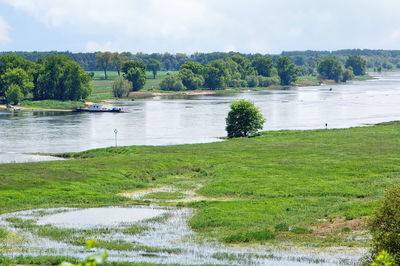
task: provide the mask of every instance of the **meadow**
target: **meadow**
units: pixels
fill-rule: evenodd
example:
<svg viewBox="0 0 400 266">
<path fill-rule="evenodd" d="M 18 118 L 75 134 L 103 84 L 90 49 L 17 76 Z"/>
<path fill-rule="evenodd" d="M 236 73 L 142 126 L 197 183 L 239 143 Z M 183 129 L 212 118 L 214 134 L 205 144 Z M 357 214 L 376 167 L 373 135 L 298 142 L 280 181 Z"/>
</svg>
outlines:
<svg viewBox="0 0 400 266">
<path fill-rule="evenodd" d="M 0 165 L 0 213 L 43 207 L 76 206 L 103 206 L 133 204 L 150 204 L 155 200 L 161 205 L 185 206 L 196 209 L 196 213 L 189 221 L 190 226 L 206 238 L 214 238 L 227 243 L 274 243 L 278 245 L 309 245 L 323 247 L 335 246 L 362 247 L 369 246 L 366 222 L 385 194 L 385 189 L 399 183 L 400 173 L 400 122 L 391 122 L 368 127 L 359 127 L 343 129 L 300 131 L 281 131 L 263 132 L 257 137 L 233 139 L 217 143 L 169 146 L 136 146 L 100 149 L 58 155 L 72 160 L 48 162 Z M 172 191 L 154 191 L 141 199 L 130 199 L 120 194 L 153 188 L 174 187 Z M 188 191 L 196 196 L 187 199 Z"/>
</svg>

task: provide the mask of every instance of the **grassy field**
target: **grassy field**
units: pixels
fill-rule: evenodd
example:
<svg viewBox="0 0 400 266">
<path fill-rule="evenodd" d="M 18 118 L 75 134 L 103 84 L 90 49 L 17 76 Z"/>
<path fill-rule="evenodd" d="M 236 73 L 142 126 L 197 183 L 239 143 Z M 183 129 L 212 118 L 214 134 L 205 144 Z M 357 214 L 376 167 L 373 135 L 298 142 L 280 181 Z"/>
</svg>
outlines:
<svg viewBox="0 0 400 266">
<path fill-rule="evenodd" d="M 375 126 L 330 130 L 262 132 L 258 137 L 234 139 L 218 143 L 154 147 L 138 146 L 100 149 L 62 155 L 76 159 L 64 161 L 0 165 L 0 213 L 40 207 L 73 206 L 97 206 L 123 204 L 150 204 L 151 198 L 160 200 L 160 204 L 193 207 L 198 212 L 189 222 L 192 227 L 206 237 L 213 237 L 228 243 L 266 242 L 285 243 L 289 241 L 301 245 L 328 246 L 332 245 L 365 246 L 369 242 L 350 237 L 356 232 L 365 229 L 365 220 L 374 210 L 385 193 L 385 189 L 399 183 L 400 177 L 400 121 Z M 167 186 L 177 188 L 170 192 L 155 192 L 140 200 L 131 200 L 118 194 L 151 188 L 158 188 Z M 194 191 L 199 200 L 183 200 L 184 191 Z"/>
<path fill-rule="evenodd" d="M 88 100 L 96 102 L 109 99 L 114 99 L 111 86 L 113 81 L 119 74 L 115 71 L 108 71 L 107 74 L 108 78 L 106 81 L 104 78 L 104 72 L 100 71 L 94 71 L 95 75 L 93 81 L 94 89 L 92 94 Z M 157 79 L 153 79 L 153 73 L 148 71 L 146 73 L 147 80 L 145 86 L 141 91 L 146 92 L 160 92 L 158 86 L 162 79 L 166 77 L 167 71 L 158 71 L 156 78 Z M 170 71 L 170 73 L 177 74 L 177 71 Z"/>
</svg>

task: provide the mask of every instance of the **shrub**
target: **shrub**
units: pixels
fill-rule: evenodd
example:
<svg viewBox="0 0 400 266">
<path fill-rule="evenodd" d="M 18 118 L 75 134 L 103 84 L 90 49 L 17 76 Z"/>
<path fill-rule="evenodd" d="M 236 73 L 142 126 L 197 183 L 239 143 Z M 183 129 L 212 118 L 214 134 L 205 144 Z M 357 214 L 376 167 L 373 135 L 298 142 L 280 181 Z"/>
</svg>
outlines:
<svg viewBox="0 0 400 266">
<path fill-rule="evenodd" d="M 382 250 L 385 250 L 396 257 L 396 262 L 400 264 L 400 187 L 398 186 L 388 190 L 383 202 L 379 209 L 375 213 L 372 218 L 370 222 L 371 232 L 373 238 L 372 243 L 373 241 L 372 256 L 374 257 L 378 255 Z"/>
<path fill-rule="evenodd" d="M 395 263 L 395 258 L 388 253 L 387 251 L 383 250 L 376 256 L 374 262 L 370 264 L 372 265 L 370 266 L 394 266 L 399 265 Z"/>
<path fill-rule="evenodd" d="M 129 92 L 132 87 L 132 83 L 124 78 L 120 76 L 114 79 L 112 86 L 113 93 L 115 97 L 120 98 L 124 96 L 128 96 Z"/>
<path fill-rule="evenodd" d="M 181 91 L 186 89 L 182 82 L 181 78 L 179 76 L 175 75 L 171 75 L 163 79 L 160 84 L 160 88 L 161 90 L 172 91 Z"/>
<path fill-rule="evenodd" d="M 256 132 L 263 127 L 265 120 L 260 112 L 258 108 L 256 108 L 252 102 L 247 101 L 243 100 L 232 102 L 231 106 L 231 110 L 228 114 L 226 121 L 226 129 L 229 138 L 236 137 L 245 137 Z"/>
</svg>

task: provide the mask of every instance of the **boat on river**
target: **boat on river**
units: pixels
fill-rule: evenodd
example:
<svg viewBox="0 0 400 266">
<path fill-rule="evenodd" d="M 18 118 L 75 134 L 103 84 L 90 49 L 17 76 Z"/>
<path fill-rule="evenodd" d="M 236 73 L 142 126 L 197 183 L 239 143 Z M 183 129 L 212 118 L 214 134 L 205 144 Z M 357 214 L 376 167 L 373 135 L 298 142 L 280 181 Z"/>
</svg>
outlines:
<svg viewBox="0 0 400 266">
<path fill-rule="evenodd" d="M 122 108 L 116 107 L 111 108 L 107 108 L 100 104 L 92 104 L 85 108 L 80 108 L 80 107 L 76 109 L 76 112 L 114 112 L 118 113 L 120 112 L 124 112 Z"/>
</svg>

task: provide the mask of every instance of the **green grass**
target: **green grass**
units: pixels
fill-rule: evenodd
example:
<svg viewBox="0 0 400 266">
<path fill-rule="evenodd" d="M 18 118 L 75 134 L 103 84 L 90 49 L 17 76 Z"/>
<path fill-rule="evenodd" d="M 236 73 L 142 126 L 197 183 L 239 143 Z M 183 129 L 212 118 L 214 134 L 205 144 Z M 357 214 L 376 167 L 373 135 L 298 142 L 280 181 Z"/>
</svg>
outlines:
<svg viewBox="0 0 400 266">
<path fill-rule="evenodd" d="M 130 204 L 134 202 L 117 194 L 121 192 L 153 187 L 181 185 L 197 183 L 205 184 L 197 193 L 211 200 L 179 204 L 197 209 L 197 213 L 189 222 L 190 226 L 206 237 L 214 237 L 222 241 L 245 242 L 288 241 L 319 245 L 364 245 L 359 242 L 347 240 L 349 232 L 318 239 L 309 229 L 321 219 L 330 220 L 336 217 L 351 219 L 368 217 L 378 205 L 388 187 L 398 184 L 400 180 L 400 121 L 369 127 L 327 130 L 262 132 L 259 137 L 234 139 L 218 143 L 156 147 L 138 146 L 100 149 L 63 155 L 77 159 L 63 161 L 0 165 L 0 213 L 33 208 L 65 206 L 97 206 Z"/>
<path fill-rule="evenodd" d="M 25 100 L 21 102 L 20 106 L 25 108 L 40 109 L 62 109 L 66 110 L 75 109 L 79 107 L 84 107 L 85 105 L 84 101 L 68 101 L 48 100 L 33 101 L 27 100 Z"/>
</svg>

